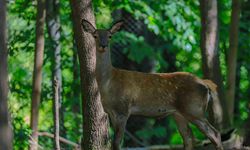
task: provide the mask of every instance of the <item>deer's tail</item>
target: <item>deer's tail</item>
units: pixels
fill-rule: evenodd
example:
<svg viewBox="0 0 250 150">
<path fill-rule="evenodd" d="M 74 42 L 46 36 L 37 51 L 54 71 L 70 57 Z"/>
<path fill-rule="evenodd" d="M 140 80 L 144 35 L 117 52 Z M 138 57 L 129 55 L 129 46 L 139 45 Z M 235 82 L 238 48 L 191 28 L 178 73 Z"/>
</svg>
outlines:
<svg viewBox="0 0 250 150">
<path fill-rule="evenodd" d="M 203 80 L 206 85 L 206 86 L 208 90 L 208 101 L 215 100 L 216 101 L 218 99 L 217 86 L 213 81 L 205 79 L 206 80 Z"/>
</svg>

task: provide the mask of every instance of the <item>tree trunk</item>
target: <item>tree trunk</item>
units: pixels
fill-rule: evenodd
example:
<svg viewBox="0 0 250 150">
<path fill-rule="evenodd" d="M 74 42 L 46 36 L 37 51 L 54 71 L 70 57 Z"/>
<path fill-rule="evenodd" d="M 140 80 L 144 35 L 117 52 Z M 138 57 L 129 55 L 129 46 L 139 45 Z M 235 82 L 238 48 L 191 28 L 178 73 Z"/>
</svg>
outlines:
<svg viewBox="0 0 250 150">
<path fill-rule="evenodd" d="M 222 109 L 221 105 L 226 106 L 225 96 L 224 95 L 222 77 L 221 73 L 219 60 L 218 43 L 218 27 L 217 0 L 200 0 L 201 22 L 201 44 L 202 62 L 202 67 L 204 75 L 204 77 L 213 80 L 218 86 L 218 92 L 220 101 L 211 101 L 213 102 L 212 109 L 210 106 L 210 120 L 214 126 L 218 128 L 219 129 L 221 129 L 221 126 L 226 127 L 228 127 L 229 123 L 228 122 L 228 118 L 227 107 L 222 107 L 226 109 Z"/>
<path fill-rule="evenodd" d="M 229 49 L 227 53 L 227 85 L 226 96 L 228 105 L 227 105 L 230 118 L 230 122 L 233 123 L 234 115 L 234 111 L 235 93 L 235 87 L 236 73 L 236 69 L 237 61 L 236 63 L 237 58 L 238 44 L 238 32 L 239 26 L 240 8 L 240 0 L 232 0 L 232 4 L 231 21 L 230 30 Z"/>
<path fill-rule="evenodd" d="M 34 67 L 33 76 L 32 95 L 31 115 L 31 126 L 32 132 L 31 139 L 32 137 L 32 142 L 30 146 L 30 150 L 37 150 L 38 145 L 38 126 L 39 108 L 41 92 L 42 71 L 43 62 L 44 44 L 44 32 L 45 12 L 45 0 L 38 0 L 37 7 L 37 11 L 36 30 L 36 37 L 35 50 Z"/>
<path fill-rule="evenodd" d="M 91 0 L 80 0 L 82 1 L 70 0 L 71 5 L 72 13 L 74 29 L 74 34 L 77 45 L 78 55 L 79 57 L 80 67 L 81 87 L 82 85 L 81 91 L 83 98 L 83 105 L 82 109 L 84 122 L 83 123 L 84 130 L 83 137 L 83 144 L 82 148 L 86 150 L 95 150 L 100 149 L 104 150 L 106 149 L 110 149 L 110 144 L 108 134 L 108 118 L 104 111 L 103 106 L 102 108 L 100 93 L 98 89 L 98 85 L 96 79 L 96 72 L 95 74 L 96 66 L 96 54 L 94 38 L 89 34 L 83 31 L 81 24 L 81 19 L 85 19 L 89 21 L 93 24 L 95 24 L 94 14 L 93 13 Z"/>
<path fill-rule="evenodd" d="M 55 150 L 60 150 L 60 144 L 59 140 L 60 136 L 59 131 L 60 126 L 59 123 L 59 83 L 57 78 L 55 78 L 53 83 L 54 87 L 54 99 L 53 103 L 54 109 L 54 146 Z"/>
<path fill-rule="evenodd" d="M 52 45 L 52 49 L 50 50 L 54 52 L 54 54 L 52 60 L 53 73 L 52 74 L 52 81 L 56 78 L 58 79 L 58 95 L 59 103 L 60 121 L 60 131 L 62 135 L 65 135 L 64 118 L 64 114 L 62 102 L 62 83 L 61 64 L 61 50 L 60 39 L 61 35 L 60 28 L 60 24 L 59 5 L 59 0 L 47 0 L 46 3 L 46 22 L 50 39 L 51 39 Z M 54 88 L 54 82 L 52 82 L 53 86 Z M 55 93 L 55 91 L 52 92 Z"/>
<path fill-rule="evenodd" d="M 0 58 L 1 62 L 0 63 L 0 150 L 11 150 L 12 148 L 12 133 L 11 129 L 9 125 L 9 120 L 8 107 L 7 100 L 9 87 L 8 86 L 8 80 L 7 61 L 8 54 L 7 45 L 7 37 L 6 18 L 6 1 L 4 0 L 0 0 L 0 48 Z"/>
</svg>

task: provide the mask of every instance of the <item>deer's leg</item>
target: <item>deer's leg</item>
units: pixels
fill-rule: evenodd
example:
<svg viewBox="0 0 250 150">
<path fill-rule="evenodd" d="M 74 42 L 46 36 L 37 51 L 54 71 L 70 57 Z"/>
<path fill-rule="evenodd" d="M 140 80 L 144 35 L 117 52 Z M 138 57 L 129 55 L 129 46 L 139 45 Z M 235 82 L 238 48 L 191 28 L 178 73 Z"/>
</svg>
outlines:
<svg viewBox="0 0 250 150">
<path fill-rule="evenodd" d="M 216 145 L 216 149 L 219 150 L 223 150 L 223 147 L 221 141 L 220 133 L 207 121 L 208 120 L 204 118 L 202 119 L 195 119 L 191 120 L 193 124 L 194 124 L 207 136 L 214 145 Z"/>
<path fill-rule="evenodd" d="M 194 143 L 192 131 L 188 125 L 188 121 L 181 115 L 176 113 L 173 115 L 177 125 L 177 127 L 183 139 L 184 145 L 184 149 L 187 150 L 193 150 L 193 143 Z"/>
<path fill-rule="evenodd" d="M 124 134 L 125 128 L 127 122 L 128 116 L 122 115 L 113 115 L 111 118 L 112 123 L 114 131 L 114 138 L 112 146 L 113 146 L 113 150 L 120 150 L 120 144 Z"/>
</svg>

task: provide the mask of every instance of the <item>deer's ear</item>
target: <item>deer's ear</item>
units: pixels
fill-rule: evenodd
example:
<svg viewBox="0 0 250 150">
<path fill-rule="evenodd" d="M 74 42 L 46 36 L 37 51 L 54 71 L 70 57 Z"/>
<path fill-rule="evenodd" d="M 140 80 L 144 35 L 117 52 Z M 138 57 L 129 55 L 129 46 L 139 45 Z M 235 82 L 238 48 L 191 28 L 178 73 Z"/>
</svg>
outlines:
<svg viewBox="0 0 250 150">
<path fill-rule="evenodd" d="M 96 28 L 88 21 L 84 19 L 82 19 L 82 24 L 84 31 L 85 31 L 92 34 L 96 31 Z"/>
<path fill-rule="evenodd" d="M 113 34 L 120 30 L 124 22 L 123 21 L 123 20 L 116 22 L 110 29 L 111 34 Z"/>
</svg>

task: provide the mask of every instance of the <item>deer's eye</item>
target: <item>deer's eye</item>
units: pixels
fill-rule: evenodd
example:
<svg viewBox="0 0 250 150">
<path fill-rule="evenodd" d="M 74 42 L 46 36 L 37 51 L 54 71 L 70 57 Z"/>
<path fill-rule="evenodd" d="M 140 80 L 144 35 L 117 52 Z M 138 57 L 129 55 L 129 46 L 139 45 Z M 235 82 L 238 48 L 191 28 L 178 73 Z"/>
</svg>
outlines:
<svg viewBox="0 0 250 150">
<path fill-rule="evenodd" d="M 94 38 L 97 39 L 97 35 L 94 35 Z"/>
<path fill-rule="evenodd" d="M 109 38 L 110 40 L 112 36 L 110 34 Z"/>
</svg>

